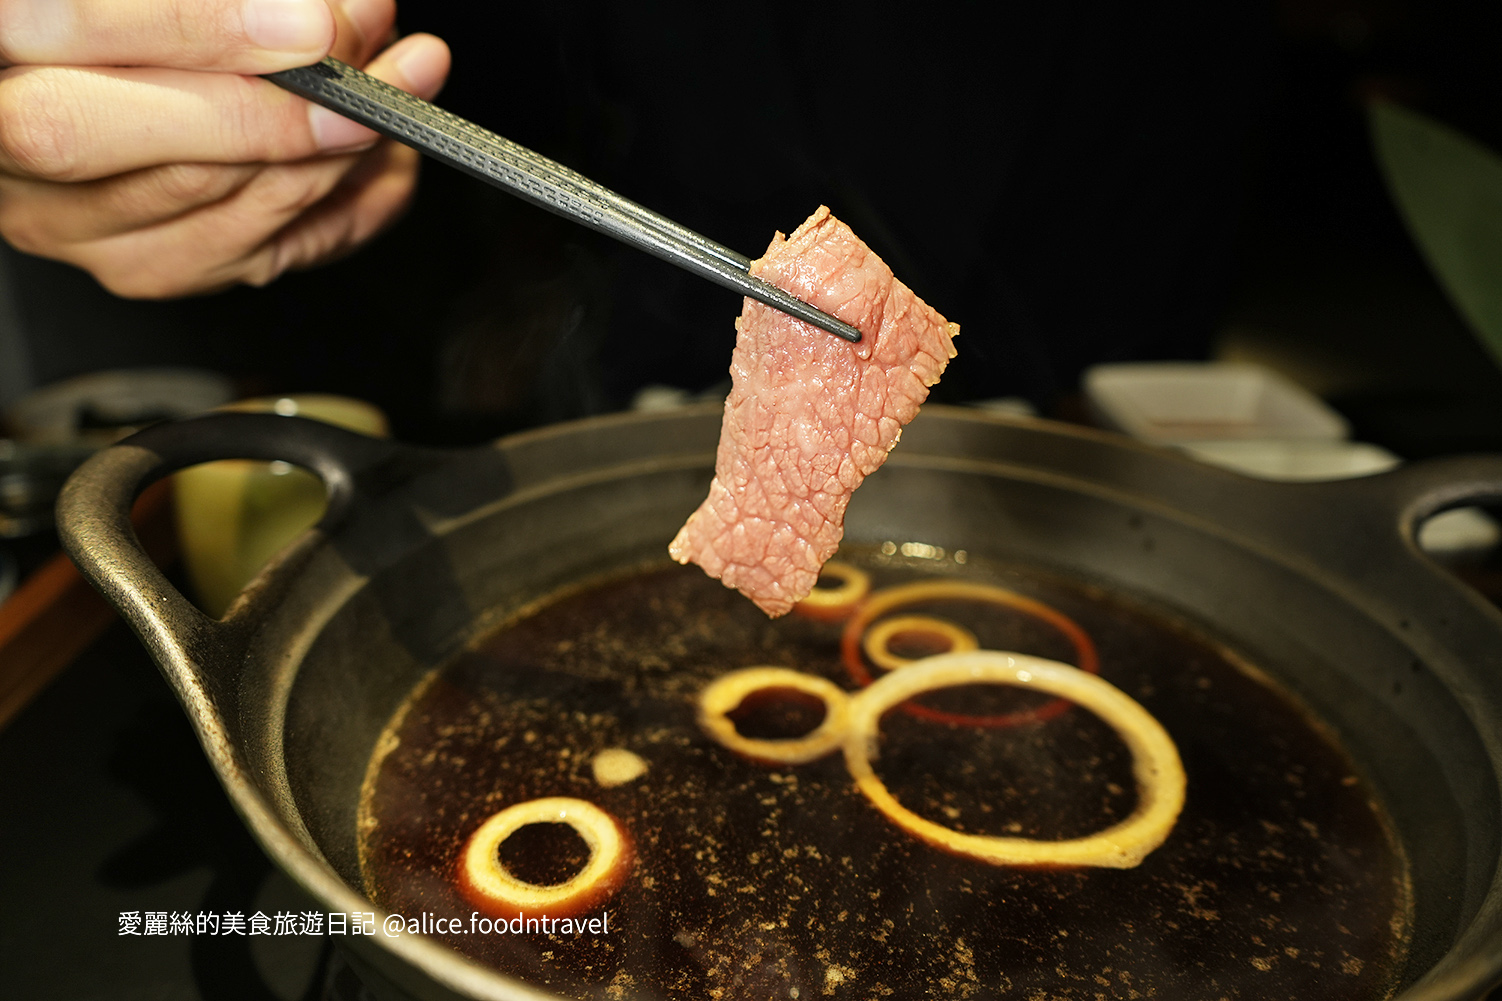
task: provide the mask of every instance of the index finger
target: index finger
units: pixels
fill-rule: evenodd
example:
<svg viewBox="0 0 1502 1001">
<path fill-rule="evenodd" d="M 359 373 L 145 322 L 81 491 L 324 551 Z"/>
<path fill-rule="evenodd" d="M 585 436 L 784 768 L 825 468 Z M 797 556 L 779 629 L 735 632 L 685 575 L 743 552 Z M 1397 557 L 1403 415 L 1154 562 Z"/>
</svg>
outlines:
<svg viewBox="0 0 1502 1001">
<path fill-rule="evenodd" d="M 335 40 L 335 19 L 328 0 L 0 0 L 0 60 L 9 65 L 148 66 L 258 74 L 310 64 L 326 56 Z"/>
</svg>

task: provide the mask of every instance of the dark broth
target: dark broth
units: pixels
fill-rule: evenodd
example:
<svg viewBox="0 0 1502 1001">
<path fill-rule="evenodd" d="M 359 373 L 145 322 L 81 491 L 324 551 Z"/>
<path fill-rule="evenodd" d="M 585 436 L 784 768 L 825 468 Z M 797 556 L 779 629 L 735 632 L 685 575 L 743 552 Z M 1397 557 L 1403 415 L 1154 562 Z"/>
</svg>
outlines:
<svg viewBox="0 0 1502 1001">
<path fill-rule="evenodd" d="M 543 795 L 587 798 L 619 820 L 635 844 L 635 870 L 607 904 L 608 934 L 446 934 L 441 940 L 490 966 L 571 997 L 778 998 L 1362 999 L 1387 997 L 1404 953 L 1409 915 L 1404 863 L 1371 792 L 1318 724 L 1256 671 L 1166 618 L 1089 587 L 1040 575 L 942 560 L 907 560 L 866 553 L 879 586 L 942 574 L 996 583 L 1046 602 L 1075 620 L 1095 640 L 1103 676 L 1141 702 L 1176 740 L 1188 774 L 1187 805 L 1168 841 L 1134 870 L 1000 868 L 938 852 L 900 832 L 856 791 L 838 752 L 807 765 L 771 767 L 741 759 L 705 736 L 695 722 L 694 696 L 726 670 L 762 664 L 789 666 L 854 688 L 840 660 L 839 627 L 790 616 L 774 621 L 694 568 L 653 568 L 556 595 L 516 619 L 433 677 L 394 720 L 368 776 L 362 807 L 362 864 L 370 896 L 393 913 L 471 917 L 452 879 L 464 840 L 489 814 Z M 929 722 L 896 710 L 884 717 L 878 773 L 905 806 L 958 831 L 1044 838 L 1078 837 L 1125 817 L 1135 804 L 1129 752 L 1108 725 L 1077 708 L 1042 722 L 990 728 Z M 969 602 L 933 602 L 901 610 L 946 616 L 976 632 L 982 646 L 1074 661 L 1073 646 L 1051 626 L 1009 609 Z M 991 685 L 933 693 L 923 702 L 951 713 L 1000 714 L 1048 700 Z M 596 783 L 590 762 L 605 748 L 628 748 L 648 764 L 642 777 L 608 789 Z M 812 726 L 819 715 L 793 700 L 784 729 Z M 755 726 L 777 728 L 775 705 L 755 708 Z"/>
</svg>

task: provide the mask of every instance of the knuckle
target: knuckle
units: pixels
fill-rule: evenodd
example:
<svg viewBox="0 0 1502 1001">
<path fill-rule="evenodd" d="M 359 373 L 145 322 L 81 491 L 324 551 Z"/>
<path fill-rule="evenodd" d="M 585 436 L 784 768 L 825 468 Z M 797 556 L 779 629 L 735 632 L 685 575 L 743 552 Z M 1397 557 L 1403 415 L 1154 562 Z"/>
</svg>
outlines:
<svg viewBox="0 0 1502 1001">
<path fill-rule="evenodd" d="M 56 181 L 69 181 L 77 178 L 81 171 L 81 137 L 67 89 L 56 74 L 42 69 L 0 75 L 0 153 L 23 175 Z"/>
<path fill-rule="evenodd" d="M 40 33 L 36 31 L 39 19 L 36 14 L 45 13 L 45 6 L 42 10 L 30 9 L 24 0 L 0 0 L 0 25 L 4 25 L 6 30 L 0 30 L 0 61 L 7 65 L 16 65 L 36 61 L 35 42 Z"/>
<path fill-rule="evenodd" d="M 23 199 L 7 197 L 0 200 L 0 235 L 10 246 L 24 253 L 47 257 L 52 249 L 52 241 L 44 219 L 38 216 Z"/>
<path fill-rule="evenodd" d="M 328 168 L 324 163 L 269 168 L 262 173 L 249 193 L 256 214 L 268 217 L 294 218 L 301 215 L 319 203 L 327 194 L 329 187 L 322 168 Z"/>
<path fill-rule="evenodd" d="M 267 81 L 246 77 L 229 77 L 230 84 L 224 98 L 221 135 L 242 161 L 279 162 L 303 158 L 314 152 L 306 114 L 299 101 Z"/>
<path fill-rule="evenodd" d="M 262 96 L 259 89 L 251 81 L 241 78 L 227 78 L 221 81 L 230 85 L 223 108 L 226 122 L 237 134 L 246 135 L 249 128 L 255 125 L 262 110 Z"/>
<path fill-rule="evenodd" d="M 396 16 L 395 0 L 367 0 L 358 4 L 334 5 L 336 28 L 333 56 L 363 66 L 380 48 L 392 41 L 390 37 Z"/>
<path fill-rule="evenodd" d="M 200 291 L 200 283 L 186 280 L 180 275 L 166 273 L 153 268 L 127 268 L 119 271 L 95 272 L 96 279 L 109 291 L 121 298 L 145 301 L 160 301 L 180 298 Z"/>
<path fill-rule="evenodd" d="M 156 29 L 161 37 L 170 38 L 180 43 L 193 44 L 201 39 L 206 26 L 203 17 L 203 9 L 197 4 L 169 3 L 156 5 L 154 12 L 157 20 Z"/>
<path fill-rule="evenodd" d="M 196 271 L 164 264 L 151 254 L 142 252 L 142 246 L 134 241 L 108 242 L 80 246 L 69 261 L 90 273 L 103 288 L 120 298 L 138 300 L 162 300 L 180 297 L 193 292 L 198 279 Z"/>
<path fill-rule="evenodd" d="M 40 228 L 32 223 L 11 224 L 0 229 L 0 233 L 11 247 L 25 254 L 44 257 L 50 256 L 53 249 L 51 242 Z"/>
<path fill-rule="evenodd" d="M 106 290 L 121 298 L 143 300 L 157 300 L 170 298 L 183 292 L 176 283 L 149 266 L 143 267 L 137 262 L 125 262 L 115 259 L 95 262 L 86 268 Z"/>
<path fill-rule="evenodd" d="M 258 288 L 267 286 L 281 276 L 287 268 L 287 264 L 282 259 L 282 254 L 269 253 L 259 256 L 249 264 L 241 279 L 244 284 Z"/>
<path fill-rule="evenodd" d="M 215 164 L 199 163 L 176 163 L 159 168 L 154 179 L 157 190 L 164 202 L 170 206 L 197 206 L 215 202 L 229 194 L 239 179 L 236 171 Z"/>
</svg>

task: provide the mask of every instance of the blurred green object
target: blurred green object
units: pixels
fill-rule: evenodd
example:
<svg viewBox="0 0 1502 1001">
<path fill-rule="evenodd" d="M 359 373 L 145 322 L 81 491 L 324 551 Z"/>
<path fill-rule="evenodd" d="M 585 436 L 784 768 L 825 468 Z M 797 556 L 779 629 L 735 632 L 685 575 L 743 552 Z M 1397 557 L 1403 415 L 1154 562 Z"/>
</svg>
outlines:
<svg viewBox="0 0 1502 1001">
<path fill-rule="evenodd" d="M 1475 141 L 1417 112 L 1390 103 L 1374 102 L 1369 109 L 1377 157 L 1389 189 L 1411 233 L 1434 274 L 1497 363 L 1502 367 L 1502 157 Z"/>
<path fill-rule="evenodd" d="M 230 459 L 191 466 L 174 474 L 177 526 L 183 559 L 201 611 L 220 618 L 261 567 L 285 546 L 319 521 L 327 505 L 323 483 L 310 472 L 281 461 L 270 463 Z M 385 436 L 388 430 L 385 415 L 371 403 L 326 394 L 307 394 L 242 400 L 217 409 L 307 417 L 374 436 Z"/>
</svg>

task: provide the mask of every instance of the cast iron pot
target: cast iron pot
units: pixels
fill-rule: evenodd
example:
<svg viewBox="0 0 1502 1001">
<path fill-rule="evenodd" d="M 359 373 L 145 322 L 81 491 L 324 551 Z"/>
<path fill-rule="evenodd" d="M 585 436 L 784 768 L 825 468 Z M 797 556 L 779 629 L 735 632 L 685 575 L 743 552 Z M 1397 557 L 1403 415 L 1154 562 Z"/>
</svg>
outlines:
<svg viewBox="0 0 1502 1001">
<path fill-rule="evenodd" d="M 437 451 L 369 439 L 297 418 L 234 414 L 156 426 L 92 458 L 67 485 L 58 506 L 63 539 L 75 562 L 131 622 L 177 693 L 232 800 L 268 854 L 330 912 L 377 911 L 362 895 L 356 853 L 356 798 L 378 734 L 421 676 L 459 651 L 500 613 L 580 578 L 656 556 L 707 491 L 720 421 L 716 408 L 659 415 L 613 417 L 544 429 L 471 450 Z M 929 406 L 850 505 L 847 539 L 906 539 L 991 553 L 1134 594 L 1211 628 L 1221 642 L 1248 651 L 1332 727 L 1385 802 L 1411 860 L 1415 931 L 1402 980 L 1404 1001 L 1479 999 L 1502 972 L 1502 614 L 1425 557 L 1414 542 L 1418 524 L 1448 506 L 1502 500 L 1502 456 L 1447 460 L 1363 479 L 1319 484 L 1276 484 L 1242 478 L 1113 436 L 1045 423 L 1001 420 Z M 273 561 L 218 622 L 202 615 L 164 579 L 137 546 L 127 517 L 133 499 L 148 483 L 187 465 L 223 458 L 286 460 L 316 472 L 331 500 L 323 523 Z M 384 989 L 424 998 L 538 999 L 549 995 L 476 965 L 425 937 L 347 938 L 362 973 Z"/>
</svg>

